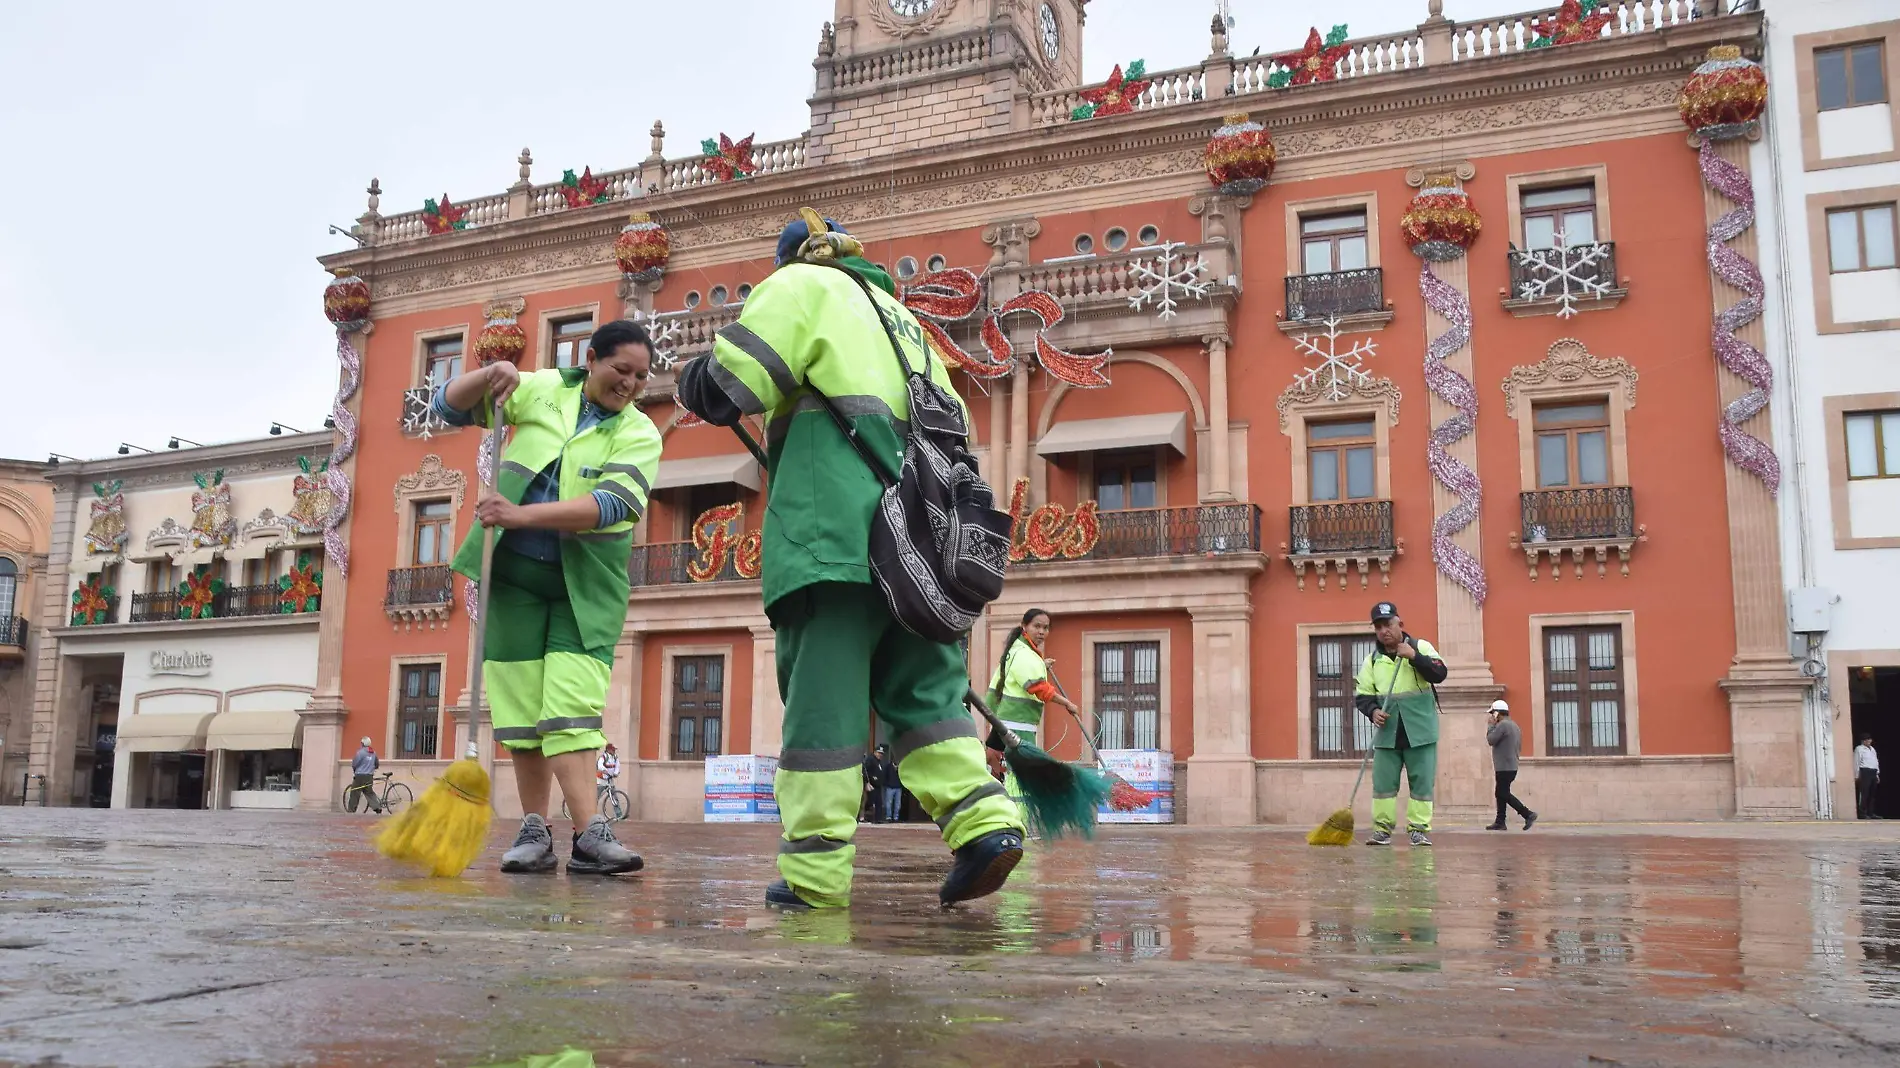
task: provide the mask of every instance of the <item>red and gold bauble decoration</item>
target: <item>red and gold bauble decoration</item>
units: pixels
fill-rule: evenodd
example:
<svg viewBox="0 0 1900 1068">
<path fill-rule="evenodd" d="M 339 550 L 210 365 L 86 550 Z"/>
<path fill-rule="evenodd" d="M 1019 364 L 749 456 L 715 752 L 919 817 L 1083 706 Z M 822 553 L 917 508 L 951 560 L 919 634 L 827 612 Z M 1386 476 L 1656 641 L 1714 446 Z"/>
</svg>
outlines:
<svg viewBox="0 0 1900 1068">
<path fill-rule="evenodd" d="M 361 324 L 369 318 L 371 303 L 371 292 L 368 283 L 348 267 L 331 268 L 334 279 L 326 288 L 324 294 L 324 313 L 330 322 L 340 327 L 351 327 Z"/>
<path fill-rule="evenodd" d="M 1400 220 L 1400 228 L 1412 251 L 1424 260 L 1442 262 L 1460 259 L 1476 240 L 1482 230 L 1482 220 L 1455 175 L 1441 174 L 1427 177 Z"/>
<path fill-rule="evenodd" d="M 1678 99 L 1679 113 L 1687 126 L 1707 139 L 1720 140 L 1744 135 L 1765 111 L 1769 84 L 1762 66 L 1742 56 L 1740 47 L 1728 45 L 1710 48 L 1708 61 L 1699 66 L 1685 85 Z"/>
<path fill-rule="evenodd" d="M 517 301 L 490 305 L 484 312 L 487 322 L 478 335 L 474 347 L 474 354 L 480 367 L 499 362 L 506 362 L 518 365 L 527 347 L 527 334 L 516 318 L 524 309 L 523 302 Z"/>
<path fill-rule="evenodd" d="M 618 266 L 628 282 L 643 283 L 659 281 L 663 276 L 670 257 L 670 238 L 666 230 L 645 212 L 634 212 L 615 241 L 614 250 Z"/>
<path fill-rule="evenodd" d="M 1277 153 L 1270 134 L 1261 123 L 1253 122 L 1246 113 L 1227 115 L 1224 125 L 1216 131 L 1205 150 L 1205 170 L 1211 183 L 1225 195 L 1242 196 L 1256 194 L 1267 185 L 1277 160 Z"/>
</svg>

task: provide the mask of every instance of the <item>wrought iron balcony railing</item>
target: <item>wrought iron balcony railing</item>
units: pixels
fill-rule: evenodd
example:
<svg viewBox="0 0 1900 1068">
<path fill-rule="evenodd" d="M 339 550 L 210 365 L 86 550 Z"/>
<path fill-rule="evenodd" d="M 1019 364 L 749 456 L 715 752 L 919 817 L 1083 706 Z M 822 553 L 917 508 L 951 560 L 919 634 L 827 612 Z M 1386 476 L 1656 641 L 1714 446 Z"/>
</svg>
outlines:
<svg viewBox="0 0 1900 1068">
<path fill-rule="evenodd" d="M 1552 307 L 1559 318 L 1568 318 L 1578 313 L 1580 305 L 1591 307 L 1610 307 L 1626 293 L 1618 288 L 1614 242 L 1600 242 L 1531 250 L 1512 249 L 1507 253 L 1510 283 L 1505 305 L 1515 307 L 1540 306 L 1548 312 Z"/>
<path fill-rule="evenodd" d="M 1527 491 L 1520 494 L 1524 545 L 1568 541 L 1627 540 L 1637 536 L 1632 489 L 1624 486 L 1604 486 Z"/>
<path fill-rule="evenodd" d="M 1231 504 L 1099 512 L 1100 535 L 1096 546 L 1084 559 L 1097 560 L 1259 552 L 1260 544 L 1261 510 L 1253 504 Z"/>
<path fill-rule="evenodd" d="M 279 586 L 268 584 L 228 587 L 213 596 L 209 612 L 203 618 L 261 617 L 282 614 Z M 182 597 L 175 591 L 133 594 L 130 620 L 136 623 L 174 621 L 180 618 Z"/>
<path fill-rule="evenodd" d="M 129 619 L 133 623 L 168 621 L 178 620 L 180 597 L 176 591 L 157 592 L 132 594 Z"/>
<path fill-rule="evenodd" d="M 425 566 L 391 569 L 388 573 L 385 608 L 418 607 L 450 604 L 453 599 L 453 574 L 448 565 Z"/>
<path fill-rule="evenodd" d="M 1290 321 L 1309 321 L 1384 310 L 1382 269 L 1377 267 L 1325 273 L 1287 276 L 1285 282 L 1286 318 Z"/>
<path fill-rule="evenodd" d="M 696 581 L 689 574 L 688 567 L 699 554 L 691 541 L 653 543 L 634 546 L 629 568 L 629 579 L 633 587 L 643 587 L 692 584 Z M 743 580 L 736 570 L 733 554 L 729 552 L 719 572 L 707 581 L 722 582 Z"/>
<path fill-rule="evenodd" d="M 0 646 L 23 649 L 26 645 L 28 630 L 27 620 L 23 617 L 14 616 L 6 619 L 0 619 Z"/>
<path fill-rule="evenodd" d="M 1393 505 L 1391 501 L 1367 500 L 1295 506 L 1290 509 L 1290 555 L 1325 555 L 1337 553 L 1361 553 L 1390 552 L 1396 549 L 1393 521 Z"/>
</svg>

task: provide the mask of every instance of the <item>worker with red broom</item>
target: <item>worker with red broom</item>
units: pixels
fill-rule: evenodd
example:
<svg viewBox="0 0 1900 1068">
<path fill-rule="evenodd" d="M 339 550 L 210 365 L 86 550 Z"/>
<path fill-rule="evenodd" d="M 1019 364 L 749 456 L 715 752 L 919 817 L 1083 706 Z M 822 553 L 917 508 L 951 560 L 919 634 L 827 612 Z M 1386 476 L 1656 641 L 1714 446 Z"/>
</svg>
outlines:
<svg viewBox="0 0 1900 1068">
<path fill-rule="evenodd" d="M 743 416 L 763 417 L 771 501 L 763 526 L 762 595 L 776 635 L 777 676 L 784 707 L 784 741 L 774 788 L 784 827 L 776 862 L 781 879 L 766 888 L 766 904 L 783 909 L 840 908 L 850 905 L 869 706 L 887 724 L 903 783 L 936 822 L 955 860 L 938 893 L 944 906 L 996 892 L 1023 856 L 1024 818 L 987 771 L 981 737 L 963 705 L 969 681 L 958 644 L 930 640 L 900 625 L 874 579 L 869 537 L 885 486 L 870 461 L 897 472 L 903 464 L 912 388 L 961 407 L 947 372 L 886 272 L 868 261 L 855 238 L 809 210 L 780 233 L 774 273 L 754 288 L 737 322 L 719 330 L 713 351 L 683 368 L 677 389 L 680 405 L 710 423 L 740 429 Z M 931 387 L 910 383 L 907 368 Z"/>
<path fill-rule="evenodd" d="M 1373 760 L 1373 833 L 1366 843 L 1375 846 L 1390 846 L 1397 821 L 1396 800 L 1402 769 L 1408 785 L 1407 825 L 1411 846 L 1430 846 L 1438 732 L 1438 711 L 1433 686 L 1447 678 L 1447 667 L 1429 642 L 1406 634 L 1396 604 L 1382 600 L 1371 611 L 1376 647 L 1365 659 L 1356 677 L 1355 708 L 1375 724 Z"/>
<path fill-rule="evenodd" d="M 991 679 L 987 701 L 1007 727 L 1032 744 L 1039 733 L 1045 705 L 1057 703 L 1073 714 L 1079 714 L 1079 709 L 1053 682 L 1048 661 L 1043 653 L 1052 624 L 1051 614 L 1041 608 L 1030 608 L 1006 637 L 1003 654 Z M 1012 773 L 1005 773 L 1005 785 L 1011 798 L 1022 805 L 1022 790 Z M 1003 745 L 993 737 L 990 748 L 1000 751 Z"/>
<path fill-rule="evenodd" d="M 478 501 L 477 524 L 453 561 L 454 571 L 486 583 L 482 664 L 495 737 L 510 754 L 524 821 L 502 861 L 501 871 L 515 873 L 551 872 L 558 864 L 548 823 L 552 784 L 558 782 L 573 822 L 569 873 L 611 875 L 638 871 L 643 859 L 616 840 L 609 820 L 596 811 L 595 754 L 605 746 L 602 717 L 616 646 L 626 623 L 633 526 L 643 513 L 661 454 L 661 435 L 634 403 L 646 384 L 652 356 L 650 336 L 638 323 L 624 320 L 607 323 L 592 334 L 585 366 L 521 374 L 504 360 L 460 376 L 437 388 L 433 410 L 450 425 L 489 424 L 494 404 L 514 434 L 500 456 L 495 493 Z M 500 530 L 489 575 L 482 575 L 484 528 Z"/>
</svg>

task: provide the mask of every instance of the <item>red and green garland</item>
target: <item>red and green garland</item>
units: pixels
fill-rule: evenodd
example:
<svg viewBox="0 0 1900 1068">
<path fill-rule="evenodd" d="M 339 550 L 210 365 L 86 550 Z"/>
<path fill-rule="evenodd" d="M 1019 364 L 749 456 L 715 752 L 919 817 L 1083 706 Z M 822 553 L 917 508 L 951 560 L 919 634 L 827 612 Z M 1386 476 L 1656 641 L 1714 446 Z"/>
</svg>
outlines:
<svg viewBox="0 0 1900 1068">
<path fill-rule="evenodd" d="M 1346 24 L 1334 25 L 1323 41 L 1315 27 L 1309 28 L 1309 36 L 1301 51 L 1274 57 L 1273 62 L 1280 67 L 1269 75 L 1266 85 L 1275 89 L 1337 79 L 1337 65 L 1352 49 L 1347 43 L 1348 29 Z"/>
<path fill-rule="evenodd" d="M 117 595 L 114 587 L 103 584 L 103 576 L 93 575 L 81 582 L 72 594 L 70 624 L 76 626 L 100 625 L 111 622 L 112 601 Z"/>
<path fill-rule="evenodd" d="M 586 167 L 578 178 L 571 169 L 563 172 L 560 190 L 569 208 L 578 208 L 611 200 L 607 179 L 591 176 L 591 167 Z"/>
<path fill-rule="evenodd" d="M 278 579 L 279 595 L 279 611 L 284 614 L 306 613 L 320 610 L 323 579 L 322 572 L 312 561 L 308 552 L 299 554 L 296 564 L 286 574 Z"/>
<path fill-rule="evenodd" d="M 208 565 L 199 565 L 178 588 L 179 601 L 178 608 L 179 618 L 185 620 L 214 618 L 217 614 L 216 597 L 225 591 L 225 581 L 211 575 Z"/>
<path fill-rule="evenodd" d="M 1546 24 L 1545 31 L 1531 41 L 1529 48 L 1544 48 L 1579 43 L 1598 39 L 1604 26 L 1614 17 L 1611 12 L 1605 10 L 1601 0 L 1564 0 L 1552 24 Z"/>
<path fill-rule="evenodd" d="M 1145 60 L 1138 59 L 1129 64 L 1125 73 L 1120 65 L 1116 66 L 1107 82 L 1100 86 L 1081 90 L 1080 95 L 1084 103 L 1071 112 L 1071 121 L 1082 121 L 1092 118 L 1132 113 L 1141 94 L 1150 88 L 1153 82 L 1145 77 Z"/>
<path fill-rule="evenodd" d="M 469 209 L 452 204 L 445 192 L 439 202 L 433 198 L 425 200 L 422 217 L 429 234 L 439 234 L 466 229 L 468 224 L 465 217 Z"/>
<path fill-rule="evenodd" d="M 716 140 L 708 138 L 703 140 L 701 146 L 706 158 L 703 167 L 718 181 L 723 182 L 750 177 L 758 171 L 758 165 L 752 153 L 755 134 L 750 134 L 738 142 L 733 142 L 723 131 Z"/>
</svg>

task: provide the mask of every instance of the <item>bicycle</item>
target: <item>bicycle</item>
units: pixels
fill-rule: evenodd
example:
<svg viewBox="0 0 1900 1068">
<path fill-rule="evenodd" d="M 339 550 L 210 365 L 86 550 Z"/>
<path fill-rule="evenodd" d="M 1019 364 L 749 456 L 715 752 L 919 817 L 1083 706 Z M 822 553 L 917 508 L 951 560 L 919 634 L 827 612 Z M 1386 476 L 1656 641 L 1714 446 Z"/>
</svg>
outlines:
<svg viewBox="0 0 1900 1068">
<path fill-rule="evenodd" d="M 413 793 L 407 784 L 393 782 L 393 772 L 386 772 L 373 777 L 372 783 L 366 786 L 353 785 L 347 788 L 344 799 L 344 806 L 347 812 L 355 813 L 360 805 L 368 810 L 384 814 L 393 814 L 400 806 L 413 803 Z M 375 780 L 382 780 L 382 791 L 380 795 L 375 793 Z"/>
<path fill-rule="evenodd" d="M 607 816 L 611 822 L 621 822 L 627 819 L 630 809 L 630 800 L 627 794 L 613 785 L 618 776 L 614 775 L 597 784 L 596 798 L 598 811 Z M 560 819 L 571 819 L 567 804 L 563 799 L 560 811 Z"/>
</svg>

